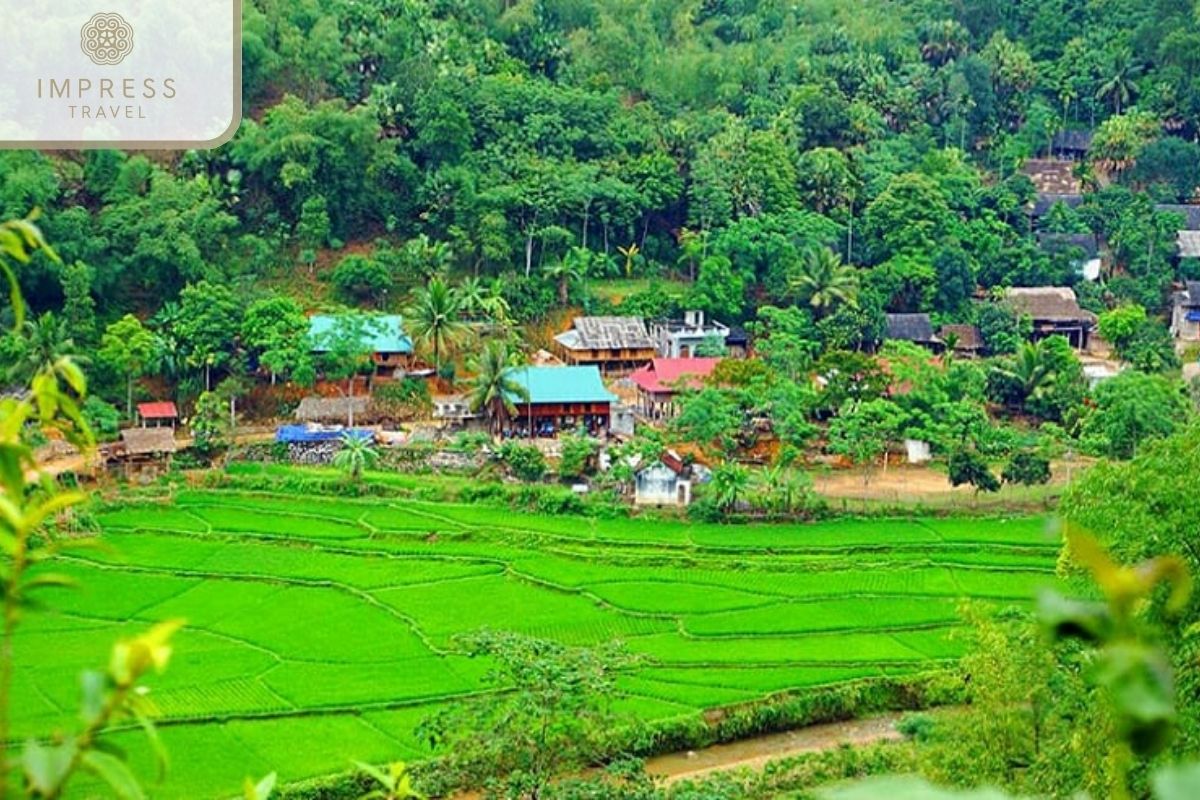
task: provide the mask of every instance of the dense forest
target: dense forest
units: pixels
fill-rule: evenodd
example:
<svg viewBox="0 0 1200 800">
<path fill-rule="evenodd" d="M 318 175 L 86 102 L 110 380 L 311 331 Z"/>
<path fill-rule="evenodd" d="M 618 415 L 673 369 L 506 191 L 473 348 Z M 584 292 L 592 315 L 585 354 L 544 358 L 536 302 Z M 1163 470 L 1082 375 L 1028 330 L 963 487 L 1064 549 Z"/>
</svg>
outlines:
<svg viewBox="0 0 1200 800">
<path fill-rule="evenodd" d="M 238 319 L 210 319 L 219 343 L 180 320 L 180 309 L 231 293 L 240 300 L 290 292 L 307 310 L 335 298 L 361 305 L 393 306 L 431 275 L 469 276 L 476 297 L 499 296 L 518 323 L 542 318 L 557 304 L 560 282 L 577 306 L 602 312 L 613 300 L 586 291 L 586 278 L 675 277 L 689 281 L 684 295 L 649 288 L 620 298 L 621 310 L 653 316 L 687 304 L 739 323 L 765 304 L 788 304 L 810 251 L 831 248 L 862 282 L 855 305 L 813 309 L 822 347 L 855 348 L 878 338 L 882 311 L 931 311 L 941 321 L 972 321 L 980 313 L 971 298 L 996 286 L 1077 285 L 1082 304 L 1094 310 L 1135 302 L 1156 316 L 1166 308 L 1172 281 L 1200 273 L 1174 256 L 1175 215 L 1154 210 L 1154 201 L 1188 201 L 1200 179 L 1199 21 L 1188 2 L 812 2 L 617 2 L 613 0 L 290 2 L 254 0 L 245 7 L 245 121 L 233 142 L 214 151 L 166 154 L 96 151 L 56 155 L 22 151 L 0 154 L 0 215 L 18 219 L 39 208 L 41 227 L 62 258 L 61 265 L 39 255 L 20 275 L 30 306 L 65 321 L 78 347 L 97 346 L 106 326 L 131 312 L 163 337 L 158 359 L 196 395 L 201 365 L 226 370 L 238 355 Z M 1064 129 L 1096 130 L 1090 157 L 1075 170 L 1090 192 L 1078 208 L 1055 207 L 1042 223 L 1048 231 L 1096 233 L 1112 254 L 1102 282 L 1082 282 L 1073 253 L 1039 249 L 1028 211 L 1035 189 L 1019 168 Z M 104 394 L 118 401 L 121 382 L 102 358 L 94 366 Z M 244 351 L 261 356 L 260 344 L 243 335 Z"/>
</svg>

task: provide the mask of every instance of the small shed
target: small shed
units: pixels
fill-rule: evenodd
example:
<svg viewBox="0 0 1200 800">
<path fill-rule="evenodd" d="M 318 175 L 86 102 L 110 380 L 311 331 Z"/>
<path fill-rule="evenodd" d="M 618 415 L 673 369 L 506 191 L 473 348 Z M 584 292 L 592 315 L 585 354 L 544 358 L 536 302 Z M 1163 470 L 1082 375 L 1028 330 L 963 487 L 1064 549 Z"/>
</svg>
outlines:
<svg viewBox="0 0 1200 800">
<path fill-rule="evenodd" d="M 1053 136 L 1051 147 L 1052 153 L 1057 157 L 1074 160 L 1084 160 L 1090 152 L 1094 136 L 1093 132 L 1089 130 L 1070 129 L 1060 131 Z"/>
<path fill-rule="evenodd" d="M 672 451 L 668 451 L 658 460 L 637 471 L 635 482 L 635 505 L 644 506 L 672 506 L 685 507 L 690 505 L 692 497 L 692 481 L 689 467 L 685 465 L 680 457 Z"/>
<path fill-rule="evenodd" d="M 163 427 L 174 428 L 178 419 L 178 412 L 175 403 L 168 401 L 143 402 L 137 405 L 137 412 L 142 428 Z"/>
<path fill-rule="evenodd" d="M 127 474 L 153 472 L 160 466 L 170 464 L 171 458 L 178 448 L 173 429 L 166 427 L 129 428 L 120 432 L 120 440 L 103 450 L 106 466 L 120 468 Z"/>
</svg>

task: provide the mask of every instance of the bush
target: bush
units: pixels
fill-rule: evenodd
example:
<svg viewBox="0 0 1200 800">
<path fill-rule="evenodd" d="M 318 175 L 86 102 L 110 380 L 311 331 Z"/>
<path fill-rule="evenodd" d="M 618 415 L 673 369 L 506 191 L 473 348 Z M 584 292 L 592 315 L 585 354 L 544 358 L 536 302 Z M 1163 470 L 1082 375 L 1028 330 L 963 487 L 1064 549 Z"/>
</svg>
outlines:
<svg viewBox="0 0 1200 800">
<path fill-rule="evenodd" d="M 560 438 L 562 450 L 559 466 L 559 475 L 564 478 L 578 478 L 591 471 L 591 461 L 598 448 L 598 442 L 584 435 L 573 434 Z"/>
<path fill-rule="evenodd" d="M 387 417 L 406 417 L 427 411 L 431 408 L 430 392 L 427 382 L 418 378 L 406 378 L 400 381 L 384 382 L 376 386 L 371 399 L 376 411 Z"/>
<path fill-rule="evenodd" d="M 120 413 L 115 407 L 96 396 L 92 395 L 87 397 L 81 409 L 82 415 L 98 441 L 110 441 L 116 438 L 119 432 L 120 422 Z"/>
<path fill-rule="evenodd" d="M 360 255 L 351 255 L 341 260 L 332 273 L 331 278 L 334 288 L 343 299 L 353 302 L 373 299 L 390 286 L 392 281 L 388 269 L 376 260 Z"/>
<path fill-rule="evenodd" d="M 501 447 L 499 453 L 500 459 L 514 476 L 520 480 L 528 482 L 534 482 L 540 480 L 545 474 L 547 470 L 546 462 L 542 453 L 536 446 L 523 444 L 516 442 L 508 442 Z"/>
<path fill-rule="evenodd" d="M 1004 483 L 1030 486 L 1048 483 L 1051 476 L 1050 463 L 1048 459 L 1033 453 L 1024 451 L 1015 453 L 1003 469 L 1001 477 Z"/>
</svg>

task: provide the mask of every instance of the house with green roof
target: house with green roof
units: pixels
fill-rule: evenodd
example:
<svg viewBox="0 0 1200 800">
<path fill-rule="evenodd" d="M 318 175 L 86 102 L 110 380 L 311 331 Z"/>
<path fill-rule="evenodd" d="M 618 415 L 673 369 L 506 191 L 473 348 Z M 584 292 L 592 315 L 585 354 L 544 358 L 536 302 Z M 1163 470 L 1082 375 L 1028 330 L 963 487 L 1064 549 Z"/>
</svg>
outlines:
<svg viewBox="0 0 1200 800">
<path fill-rule="evenodd" d="M 524 388 L 526 396 L 515 398 L 517 413 L 515 420 L 518 430 L 532 431 L 537 435 L 552 435 L 562 431 L 584 427 L 593 435 L 604 435 L 611 428 L 612 408 L 617 399 L 604 386 L 599 368 L 595 365 L 558 367 L 546 366 L 530 366 L 514 367 L 509 373 L 514 382 Z"/>
<path fill-rule="evenodd" d="M 373 315 L 349 313 L 334 315 L 315 315 L 309 318 L 310 327 L 309 331 L 310 349 L 315 354 L 335 352 L 345 348 L 345 338 L 354 341 L 362 350 L 370 352 L 378 375 L 385 376 L 410 366 L 413 352 L 413 340 L 404 332 L 402 316 L 396 315 Z"/>
</svg>

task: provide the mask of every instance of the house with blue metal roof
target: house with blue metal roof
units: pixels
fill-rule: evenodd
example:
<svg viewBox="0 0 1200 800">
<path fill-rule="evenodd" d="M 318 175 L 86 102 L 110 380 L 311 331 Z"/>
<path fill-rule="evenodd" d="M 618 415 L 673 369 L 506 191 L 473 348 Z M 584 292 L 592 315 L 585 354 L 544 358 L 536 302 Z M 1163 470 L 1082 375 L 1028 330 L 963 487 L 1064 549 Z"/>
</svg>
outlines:
<svg viewBox="0 0 1200 800">
<path fill-rule="evenodd" d="M 341 336 L 352 337 L 357 340 L 364 350 L 370 352 L 378 375 L 387 375 L 410 366 L 413 352 L 413 341 L 404 331 L 402 316 L 396 315 L 341 314 L 337 315 L 315 315 L 310 318 L 309 336 L 311 352 L 319 354 L 339 349 L 336 343 Z"/>
<path fill-rule="evenodd" d="M 519 431 L 540 436 L 551 436 L 561 431 L 585 428 L 593 435 L 603 435 L 611 428 L 612 406 L 618 399 L 604 387 L 599 368 L 595 365 L 558 367 L 526 366 L 513 368 L 509 373 L 514 382 L 523 387 L 525 396 L 514 398 L 518 410 L 514 421 Z"/>
</svg>

